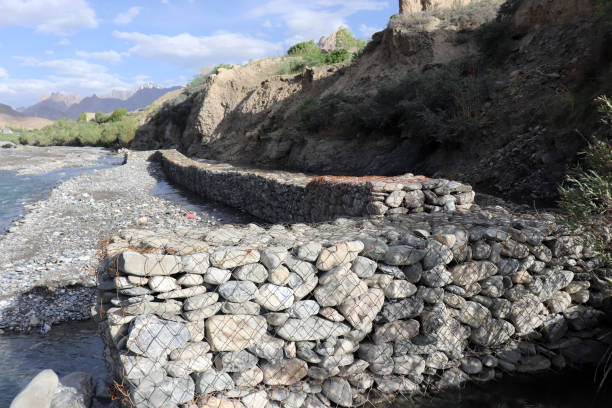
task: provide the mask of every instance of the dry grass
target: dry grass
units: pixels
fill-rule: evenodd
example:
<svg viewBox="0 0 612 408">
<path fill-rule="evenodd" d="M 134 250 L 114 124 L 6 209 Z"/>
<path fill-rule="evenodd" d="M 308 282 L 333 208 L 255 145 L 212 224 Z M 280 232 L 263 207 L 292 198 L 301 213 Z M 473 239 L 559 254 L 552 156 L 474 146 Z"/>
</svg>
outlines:
<svg viewBox="0 0 612 408">
<path fill-rule="evenodd" d="M 495 18 L 500 7 L 506 0 L 478 0 L 465 4 L 458 3 L 450 7 L 442 8 L 435 7 L 429 10 L 410 14 L 402 15 L 397 14 L 392 16 L 388 25 L 389 28 L 397 28 L 401 27 L 421 31 L 431 31 L 437 28 L 463 30 L 476 28 L 487 22 L 491 21 Z"/>
</svg>

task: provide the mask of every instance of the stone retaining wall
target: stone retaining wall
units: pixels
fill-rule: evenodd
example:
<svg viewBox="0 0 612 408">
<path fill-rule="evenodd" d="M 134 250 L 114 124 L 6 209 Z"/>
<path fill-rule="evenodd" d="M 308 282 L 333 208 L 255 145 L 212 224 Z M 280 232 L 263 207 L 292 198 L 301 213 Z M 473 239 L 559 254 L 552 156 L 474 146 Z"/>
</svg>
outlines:
<svg viewBox="0 0 612 408">
<path fill-rule="evenodd" d="M 338 177 L 328 176 L 318 177 L 278 171 L 255 171 L 225 164 L 198 162 L 191 160 L 174 150 L 157 152 L 155 159 L 160 161 L 169 179 L 187 189 L 205 197 L 216 200 L 247 212 L 269 222 L 321 222 L 344 216 L 355 216 L 384 215 L 426 212 L 454 211 L 458 209 L 469 209 L 474 201 L 474 193 L 471 186 L 457 182 L 443 179 L 431 179 L 410 174 L 394 177 Z"/>
<path fill-rule="evenodd" d="M 598 360 L 612 341 L 605 323 L 603 282 L 592 271 L 600 265 L 576 238 L 568 236 L 550 218 L 516 217 L 500 209 L 430 214 L 355 220 L 340 219 L 331 224 L 260 227 L 255 225 L 227 226 L 218 229 L 161 231 L 125 230 L 112 239 L 100 268 L 100 326 L 105 341 L 107 356 L 127 406 L 145 407 L 265 407 L 300 407 L 355 406 L 392 399 L 395 395 L 438 390 L 468 381 L 488 381 L 513 372 L 530 373 Z"/>
</svg>

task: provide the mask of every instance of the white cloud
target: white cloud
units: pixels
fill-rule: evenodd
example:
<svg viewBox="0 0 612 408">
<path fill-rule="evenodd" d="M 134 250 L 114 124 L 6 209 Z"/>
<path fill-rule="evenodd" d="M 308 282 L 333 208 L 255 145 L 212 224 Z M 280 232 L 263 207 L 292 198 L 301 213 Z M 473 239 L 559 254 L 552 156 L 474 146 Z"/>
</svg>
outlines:
<svg viewBox="0 0 612 408">
<path fill-rule="evenodd" d="M 46 50 L 44 51 L 45 55 L 53 55 L 54 53 L 54 51 L 52 50 Z"/>
<path fill-rule="evenodd" d="M 126 54 L 116 52 L 113 50 L 108 50 L 110 51 L 90 52 L 80 51 L 76 51 L 76 55 L 82 58 L 89 59 L 95 59 L 104 61 L 111 64 L 116 64 L 121 62 L 122 56 Z"/>
<path fill-rule="evenodd" d="M 371 38 L 373 34 L 377 32 L 383 30 L 379 27 L 376 27 L 368 26 L 364 24 L 361 24 L 359 28 L 359 32 L 360 32 L 362 37 Z"/>
<path fill-rule="evenodd" d="M 3 79 L 8 78 L 8 72 L 2 67 L 0 67 L 0 79 Z"/>
<path fill-rule="evenodd" d="M 97 28 L 98 22 L 94 11 L 85 0 L 0 0 L 0 27 L 5 26 L 20 26 L 35 27 L 38 32 L 60 35 L 69 35 L 83 28 Z"/>
<path fill-rule="evenodd" d="M 174 36 L 144 34 L 136 32 L 120 32 L 116 31 L 112 34 L 117 38 L 132 42 L 134 46 L 129 50 L 129 54 L 166 62 L 196 71 L 202 66 L 241 61 L 275 55 L 282 52 L 282 47 L 278 44 L 255 38 L 238 33 L 224 32 L 217 32 L 209 36 L 198 37 L 185 33 Z"/>
<path fill-rule="evenodd" d="M 18 56 L 13 56 L 12 58 L 18 62 L 20 66 L 31 67 L 37 66 L 38 62 L 39 62 L 37 58 L 32 57 Z"/>
<path fill-rule="evenodd" d="M 302 2 L 297 5 L 295 1 L 287 0 L 268 0 L 261 5 L 251 10 L 247 15 L 253 18 L 267 18 L 263 23 L 264 27 L 271 27 L 281 24 L 286 27 L 290 37 L 284 42 L 287 44 L 310 39 L 318 40 L 321 36 L 328 35 L 336 30 L 341 26 L 348 26 L 346 19 L 353 14 L 362 11 L 374 11 L 384 9 L 388 5 L 386 1 L 364 0 L 355 0 L 348 2 L 344 0 L 313 0 L 309 2 Z"/>
<path fill-rule="evenodd" d="M 62 38 L 57 44 L 61 46 L 67 46 L 71 45 L 71 41 L 70 40 L 66 38 Z"/>
<path fill-rule="evenodd" d="M 143 7 L 139 7 L 135 6 L 130 8 L 126 11 L 122 13 L 119 13 L 114 20 L 114 23 L 118 25 L 126 25 L 132 22 L 137 15 L 141 12 L 142 8 Z"/>
</svg>

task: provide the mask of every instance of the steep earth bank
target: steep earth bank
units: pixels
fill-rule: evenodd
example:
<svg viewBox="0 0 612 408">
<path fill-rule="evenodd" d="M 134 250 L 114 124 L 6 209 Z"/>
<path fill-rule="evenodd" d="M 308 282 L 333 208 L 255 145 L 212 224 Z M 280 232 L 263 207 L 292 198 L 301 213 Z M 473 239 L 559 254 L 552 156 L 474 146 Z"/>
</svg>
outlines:
<svg viewBox="0 0 612 408">
<path fill-rule="evenodd" d="M 278 168 L 316 173 L 397 175 L 408 172 L 465 181 L 482 191 L 525 203 L 553 204 L 556 199 L 558 185 L 573 164 L 596 123 L 592 97 L 612 89 L 609 79 L 612 35 L 591 1 L 509 0 L 496 21 L 475 30 L 452 20 L 442 21 L 430 15 L 393 17 L 388 29 L 376 34 L 362 55 L 350 66 L 338 65 L 310 68 L 293 75 L 278 75 L 284 65 L 281 59 L 267 59 L 210 76 L 201 92 L 185 93 L 153 115 L 139 131 L 133 147 L 145 149 L 174 147 L 191 156 L 268 168 Z M 427 107 L 434 113 L 434 121 L 424 116 L 410 123 L 401 120 L 420 106 L 421 100 L 401 100 L 386 109 L 382 85 L 396 83 L 411 72 L 419 88 L 439 87 L 427 82 L 433 78 L 442 82 L 450 70 L 457 70 L 461 84 L 443 83 L 453 92 L 442 94 Z M 304 111 L 319 115 L 324 123 L 308 126 L 304 119 Z M 356 126 L 354 121 L 368 119 L 370 128 Z M 475 84 L 476 93 L 465 92 L 464 84 Z M 446 108 L 444 99 L 452 99 L 451 108 Z"/>
</svg>

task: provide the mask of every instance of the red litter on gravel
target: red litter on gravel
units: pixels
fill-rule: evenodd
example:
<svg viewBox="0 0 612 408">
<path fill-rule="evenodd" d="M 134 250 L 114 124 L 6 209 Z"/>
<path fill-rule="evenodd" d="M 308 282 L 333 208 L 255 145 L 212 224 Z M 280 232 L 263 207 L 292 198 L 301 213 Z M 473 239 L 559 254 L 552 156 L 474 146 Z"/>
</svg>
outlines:
<svg viewBox="0 0 612 408">
<path fill-rule="evenodd" d="M 185 214 L 189 219 L 193 220 L 194 218 L 194 216 L 187 210 L 186 209 Z"/>
</svg>

